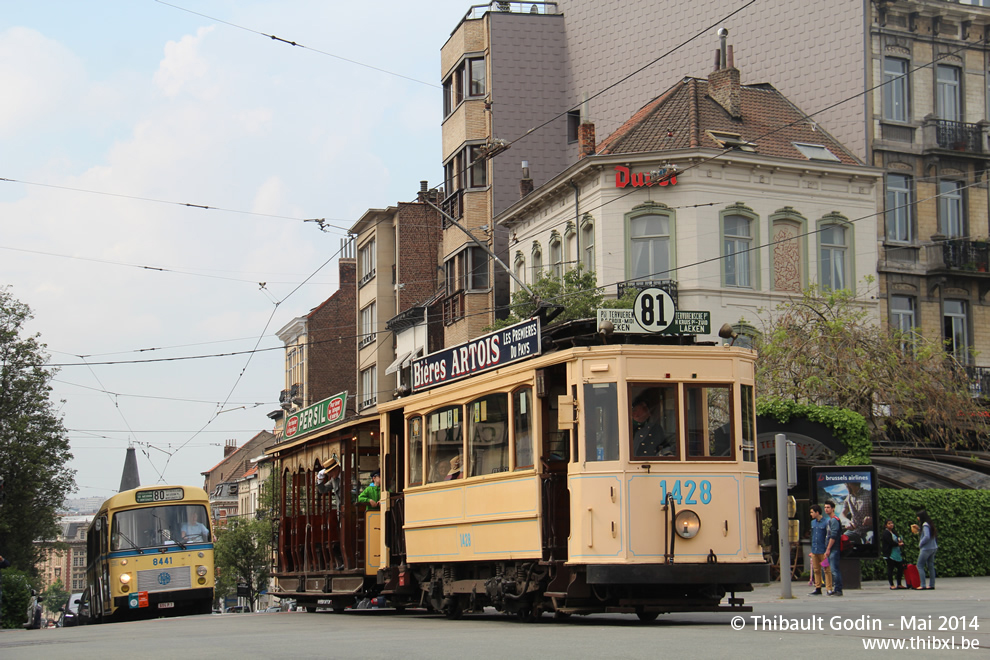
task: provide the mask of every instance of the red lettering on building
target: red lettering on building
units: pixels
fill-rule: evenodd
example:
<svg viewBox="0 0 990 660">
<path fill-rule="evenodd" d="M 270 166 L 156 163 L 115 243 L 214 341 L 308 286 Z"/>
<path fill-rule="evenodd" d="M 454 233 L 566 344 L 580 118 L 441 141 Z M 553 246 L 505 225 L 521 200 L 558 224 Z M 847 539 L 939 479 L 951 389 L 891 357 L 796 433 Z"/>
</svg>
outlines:
<svg viewBox="0 0 990 660">
<path fill-rule="evenodd" d="M 677 181 L 676 173 L 676 169 L 663 169 L 658 172 L 658 176 L 654 178 L 653 173 L 632 173 L 629 167 L 621 166 L 615 166 L 617 188 L 624 188 L 628 186 L 637 187 L 668 186 L 676 185 Z"/>
</svg>

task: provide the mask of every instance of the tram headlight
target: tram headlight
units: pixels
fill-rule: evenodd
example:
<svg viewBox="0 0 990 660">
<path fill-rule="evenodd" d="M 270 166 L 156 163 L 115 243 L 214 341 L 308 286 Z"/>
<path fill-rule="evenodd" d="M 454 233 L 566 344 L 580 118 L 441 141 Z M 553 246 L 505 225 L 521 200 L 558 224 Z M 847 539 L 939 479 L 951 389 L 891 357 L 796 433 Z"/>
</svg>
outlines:
<svg viewBox="0 0 990 660">
<path fill-rule="evenodd" d="M 689 539 L 697 535 L 700 530 L 700 518 L 694 511 L 688 510 L 682 510 L 677 514 L 674 525 L 676 533 L 682 538 Z"/>
<path fill-rule="evenodd" d="M 120 562 L 121 567 L 122 566 L 126 566 L 128 564 L 128 560 L 127 559 L 122 559 Z"/>
<path fill-rule="evenodd" d="M 198 576 L 205 577 L 207 574 L 208 570 L 206 566 L 200 565 L 196 567 L 196 572 Z"/>
<path fill-rule="evenodd" d="M 131 577 L 129 573 L 123 573 L 119 576 L 119 580 L 122 584 L 126 585 L 127 584 L 131 581 Z"/>
</svg>

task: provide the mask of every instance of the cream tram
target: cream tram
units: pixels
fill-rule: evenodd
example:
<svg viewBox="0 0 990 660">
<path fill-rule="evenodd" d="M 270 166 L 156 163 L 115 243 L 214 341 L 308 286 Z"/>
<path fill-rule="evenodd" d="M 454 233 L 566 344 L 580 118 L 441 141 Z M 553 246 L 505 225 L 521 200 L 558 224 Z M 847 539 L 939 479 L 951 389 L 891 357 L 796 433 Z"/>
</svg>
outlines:
<svg viewBox="0 0 990 660">
<path fill-rule="evenodd" d="M 633 612 L 646 621 L 668 611 L 747 610 L 738 594 L 769 578 L 762 550 L 755 439 L 754 352 L 746 348 L 693 344 L 691 336 L 600 335 L 592 324 L 573 323 L 542 336 L 535 320 L 416 361 L 413 367 L 422 391 L 381 406 L 385 463 L 396 467 L 386 478 L 383 590 L 389 599 L 421 602 L 452 617 L 488 606 L 529 619 L 549 610 L 563 615 L 602 612 Z M 502 357 L 534 354 L 547 348 L 547 353 L 504 366 Z M 460 380 L 431 388 L 432 383 L 474 371 Z"/>
<path fill-rule="evenodd" d="M 453 617 L 489 606 L 528 621 L 548 611 L 563 615 L 614 612 L 635 614 L 647 621 L 672 611 L 750 611 L 739 594 L 770 578 L 762 547 L 755 439 L 754 352 L 745 348 L 695 343 L 691 335 L 599 334 L 594 321 L 572 322 L 542 333 L 537 318 L 414 361 L 414 392 L 378 406 L 379 419 L 358 419 L 323 437 L 272 448 L 283 460 L 283 503 L 278 560 L 286 593 L 309 607 L 328 606 L 338 611 L 362 598 L 380 596 L 396 607 L 425 607 Z M 381 509 L 356 504 L 355 494 L 374 469 L 383 476 Z M 320 493 L 314 478 L 329 461 L 340 480 L 335 493 Z"/>
</svg>

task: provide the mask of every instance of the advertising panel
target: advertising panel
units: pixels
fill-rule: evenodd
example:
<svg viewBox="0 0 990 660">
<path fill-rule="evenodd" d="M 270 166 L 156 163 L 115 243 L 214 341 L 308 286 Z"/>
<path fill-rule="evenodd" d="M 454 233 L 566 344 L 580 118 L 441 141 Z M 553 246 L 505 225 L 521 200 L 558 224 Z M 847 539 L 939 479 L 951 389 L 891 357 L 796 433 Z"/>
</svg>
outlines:
<svg viewBox="0 0 990 660">
<path fill-rule="evenodd" d="M 843 558 L 876 558 L 879 554 L 880 531 L 877 516 L 877 488 L 879 484 L 875 467 L 870 466 L 820 466 L 812 468 L 813 496 L 815 502 L 823 506 L 828 500 L 835 504 L 834 511 L 842 526 Z"/>
<path fill-rule="evenodd" d="M 477 338 L 463 344 L 439 351 L 418 359 L 412 363 L 412 391 L 417 392 L 458 380 L 462 378 L 492 370 L 520 360 L 540 355 L 540 323 L 537 317 Z"/>
</svg>

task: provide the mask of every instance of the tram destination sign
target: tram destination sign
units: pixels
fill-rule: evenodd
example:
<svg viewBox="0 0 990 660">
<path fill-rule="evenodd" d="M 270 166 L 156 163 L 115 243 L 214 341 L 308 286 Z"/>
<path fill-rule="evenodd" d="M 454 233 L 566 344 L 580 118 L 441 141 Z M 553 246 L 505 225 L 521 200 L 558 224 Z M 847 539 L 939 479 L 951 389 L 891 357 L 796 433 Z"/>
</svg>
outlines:
<svg viewBox="0 0 990 660">
<path fill-rule="evenodd" d="M 284 435 L 285 439 L 294 438 L 331 425 L 342 420 L 345 415 L 347 390 L 291 414 L 286 421 Z"/>
<path fill-rule="evenodd" d="M 135 495 L 135 501 L 139 504 L 157 502 L 177 501 L 184 499 L 184 492 L 181 487 L 138 491 Z"/>
<path fill-rule="evenodd" d="M 412 366 L 412 391 L 417 392 L 505 366 L 510 363 L 540 355 L 540 320 L 535 318 L 474 339 L 465 343 L 436 352 L 413 361 Z"/>
<path fill-rule="evenodd" d="M 598 309 L 597 314 L 597 324 L 600 328 L 604 320 L 610 321 L 613 325 L 615 332 L 626 333 L 675 334 L 711 334 L 711 313 L 707 311 L 675 311 L 672 323 L 664 329 L 658 332 L 644 328 L 637 320 L 634 311 L 630 309 Z"/>
</svg>

